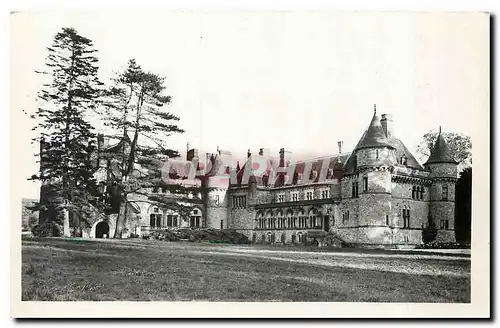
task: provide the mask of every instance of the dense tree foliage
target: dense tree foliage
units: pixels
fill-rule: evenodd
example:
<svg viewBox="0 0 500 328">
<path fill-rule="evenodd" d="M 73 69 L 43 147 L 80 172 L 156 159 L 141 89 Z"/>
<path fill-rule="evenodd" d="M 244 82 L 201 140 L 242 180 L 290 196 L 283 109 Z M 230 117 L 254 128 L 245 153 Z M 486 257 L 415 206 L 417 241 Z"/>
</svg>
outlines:
<svg viewBox="0 0 500 328">
<path fill-rule="evenodd" d="M 35 129 L 39 132 L 37 137 L 32 141 L 41 143 L 40 147 L 42 162 L 40 172 L 30 178 L 42 181 L 46 204 L 40 204 L 40 210 L 52 213 L 50 220 L 61 220 L 57 217 L 61 210 L 67 210 L 71 213 L 80 213 L 95 198 L 96 186 L 94 176 L 94 168 L 91 162 L 91 156 L 95 149 L 93 128 L 86 118 L 86 113 L 95 109 L 99 101 L 101 83 L 98 79 L 98 60 L 94 55 L 96 51 L 91 40 L 80 35 L 72 28 L 65 28 L 55 35 L 52 46 L 47 48 L 46 69 L 37 73 L 44 75 L 50 81 L 44 84 L 38 96 L 39 106 L 33 117 L 36 121 Z M 65 221 L 70 220 L 67 215 Z"/>
<path fill-rule="evenodd" d="M 115 200 L 118 195 L 119 207 L 115 238 L 120 238 L 125 225 L 126 217 L 127 203 L 132 201 L 128 195 L 134 194 L 148 197 L 148 201 L 160 207 L 176 210 L 183 217 L 191 211 L 192 198 L 190 194 L 199 192 L 198 187 L 191 187 L 178 184 L 165 184 L 162 180 L 162 168 L 167 158 L 178 157 L 179 153 L 167 145 L 168 136 L 184 132 L 177 124 L 179 117 L 168 111 L 167 106 L 171 101 L 171 97 L 163 94 L 165 90 L 165 78 L 151 72 L 146 71 L 132 59 L 128 63 L 125 69 L 117 74 L 113 85 L 107 94 L 106 109 L 103 119 L 112 131 L 111 135 L 119 135 L 118 139 L 121 144 L 118 153 L 113 153 L 113 186 Z M 160 193 L 151 195 L 145 188 L 161 188 L 169 193 Z"/>
<path fill-rule="evenodd" d="M 450 150 L 452 156 L 459 164 L 459 170 L 461 170 L 472 165 L 472 155 L 471 150 L 472 146 L 470 137 L 460 133 L 447 132 L 449 133 L 441 132 Z M 417 155 L 420 161 L 421 162 L 425 162 L 428 158 L 437 138 L 439 132 L 432 130 L 423 135 L 423 139 L 417 147 Z"/>
</svg>

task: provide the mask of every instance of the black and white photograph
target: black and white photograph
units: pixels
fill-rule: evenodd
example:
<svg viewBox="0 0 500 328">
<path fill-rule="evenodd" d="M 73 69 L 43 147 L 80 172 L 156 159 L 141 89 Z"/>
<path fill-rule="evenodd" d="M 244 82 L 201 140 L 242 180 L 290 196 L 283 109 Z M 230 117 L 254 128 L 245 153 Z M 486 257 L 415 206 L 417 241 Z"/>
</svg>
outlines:
<svg viewBox="0 0 500 328">
<path fill-rule="evenodd" d="M 194 317 L 198 316 L 267 317 L 310 317 L 410 316 L 431 317 L 489 316 L 490 260 L 489 168 L 490 104 L 490 14 L 483 12 L 368 11 L 132 10 L 55 10 L 11 12 L 10 112 L 11 118 L 11 315 L 15 317 L 45 316 L 66 317 Z"/>
</svg>

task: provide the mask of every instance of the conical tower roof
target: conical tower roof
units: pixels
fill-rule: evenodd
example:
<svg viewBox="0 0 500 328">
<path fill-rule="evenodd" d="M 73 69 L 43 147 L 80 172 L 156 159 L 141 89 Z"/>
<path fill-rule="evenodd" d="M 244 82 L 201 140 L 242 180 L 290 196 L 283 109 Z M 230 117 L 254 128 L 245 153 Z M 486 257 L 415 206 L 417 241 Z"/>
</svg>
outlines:
<svg viewBox="0 0 500 328">
<path fill-rule="evenodd" d="M 433 148 L 432 148 L 430 156 L 425 164 L 440 163 L 449 163 L 458 164 L 454 159 L 444 138 L 441 133 L 441 128 L 439 128 L 439 133 Z"/>
<path fill-rule="evenodd" d="M 373 117 L 369 126 L 363 138 L 358 144 L 356 148 L 357 150 L 367 148 L 382 148 L 380 147 L 394 148 L 389 143 L 386 135 L 379 118 L 376 113 L 376 109 L 375 107 Z"/>
</svg>

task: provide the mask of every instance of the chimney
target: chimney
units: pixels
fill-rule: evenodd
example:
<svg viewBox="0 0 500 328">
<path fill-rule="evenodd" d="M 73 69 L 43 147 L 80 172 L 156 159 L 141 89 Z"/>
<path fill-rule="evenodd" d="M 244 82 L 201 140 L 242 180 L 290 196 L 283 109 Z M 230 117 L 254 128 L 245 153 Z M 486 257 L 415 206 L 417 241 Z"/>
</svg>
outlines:
<svg viewBox="0 0 500 328">
<path fill-rule="evenodd" d="M 192 148 L 194 149 L 190 149 L 187 153 L 186 161 L 187 159 L 187 161 L 191 161 L 195 158 L 199 158 L 198 149 Z"/>
<path fill-rule="evenodd" d="M 260 148 L 259 153 L 260 156 L 267 156 L 265 157 L 269 156 L 269 149 L 265 148 Z"/>
<path fill-rule="evenodd" d="M 388 114 L 382 114 L 381 117 L 382 117 L 380 121 L 385 133 L 387 138 L 389 138 L 393 136 L 394 135 L 393 124 L 393 120 L 392 115 Z"/>
<path fill-rule="evenodd" d="M 280 160 L 279 163 L 279 167 L 284 167 L 285 165 L 284 156 L 285 158 L 285 149 L 283 148 L 281 148 L 279 152 L 279 156 Z"/>
</svg>

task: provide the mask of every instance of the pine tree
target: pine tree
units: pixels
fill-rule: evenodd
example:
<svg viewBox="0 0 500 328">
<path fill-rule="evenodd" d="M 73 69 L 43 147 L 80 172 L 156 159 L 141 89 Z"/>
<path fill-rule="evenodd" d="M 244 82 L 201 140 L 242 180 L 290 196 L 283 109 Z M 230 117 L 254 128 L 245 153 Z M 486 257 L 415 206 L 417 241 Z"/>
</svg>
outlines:
<svg viewBox="0 0 500 328">
<path fill-rule="evenodd" d="M 39 106 L 33 118 L 37 120 L 37 124 L 34 129 L 39 132 L 39 136 L 32 140 L 41 144 L 41 162 L 39 174 L 33 175 L 30 179 L 41 180 L 47 200 L 44 205 L 53 209 L 57 213 L 63 211 L 72 215 L 80 212 L 92 200 L 96 190 L 93 166 L 91 162 L 91 155 L 95 150 L 93 128 L 86 118 L 89 111 L 95 110 L 100 96 L 99 87 L 103 84 L 98 81 L 98 60 L 94 55 L 96 51 L 91 40 L 80 35 L 72 28 L 65 28 L 55 35 L 52 46 L 47 48 L 49 53 L 46 59 L 46 71 L 36 72 L 50 78 L 51 82 L 44 84 L 42 89 L 38 94 Z M 69 227 L 69 215 L 66 215 L 64 224 Z M 48 219 L 61 220 L 53 217 Z"/>
<path fill-rule="evenodd" d="M 201 188 L 185 186 L 177 184 L 165 184 L 162 180 L 161 170 L 166 159 L 180 156 L 177 151 L 168 147 L 166 140 L 173 134 L 185 132 L 177 124 L 179 117 L 169 112 L 166 108 L 171 101 L 171 97 L 162 95 L 165 89 L 165 78 L 153 73 L 144 71 L 132 58 L 125 69 L 117 74 L 114 85 L 109 92 L 105 115 L 106 125 L 121 135 L 120 139 L 121 144 L 118 156 L 114 155 L 115 164 L 112 169 L 114 182 L 111 183 L 119 196 L 119 208 L 114 238 L 121 238 L 127 216 L 127 205 L 133 201 L 128 195 L 139 194 L 148 197 L 148 202 L 152 203 L 159 207 L 176 211 L 182 216 L 187 216 L 191 210 L 193 201 L 189 194 L 200 192 Z M 148 193 L 145 189 L 161 187 L 170 193 L 170 195 Z"/>
</svg>

